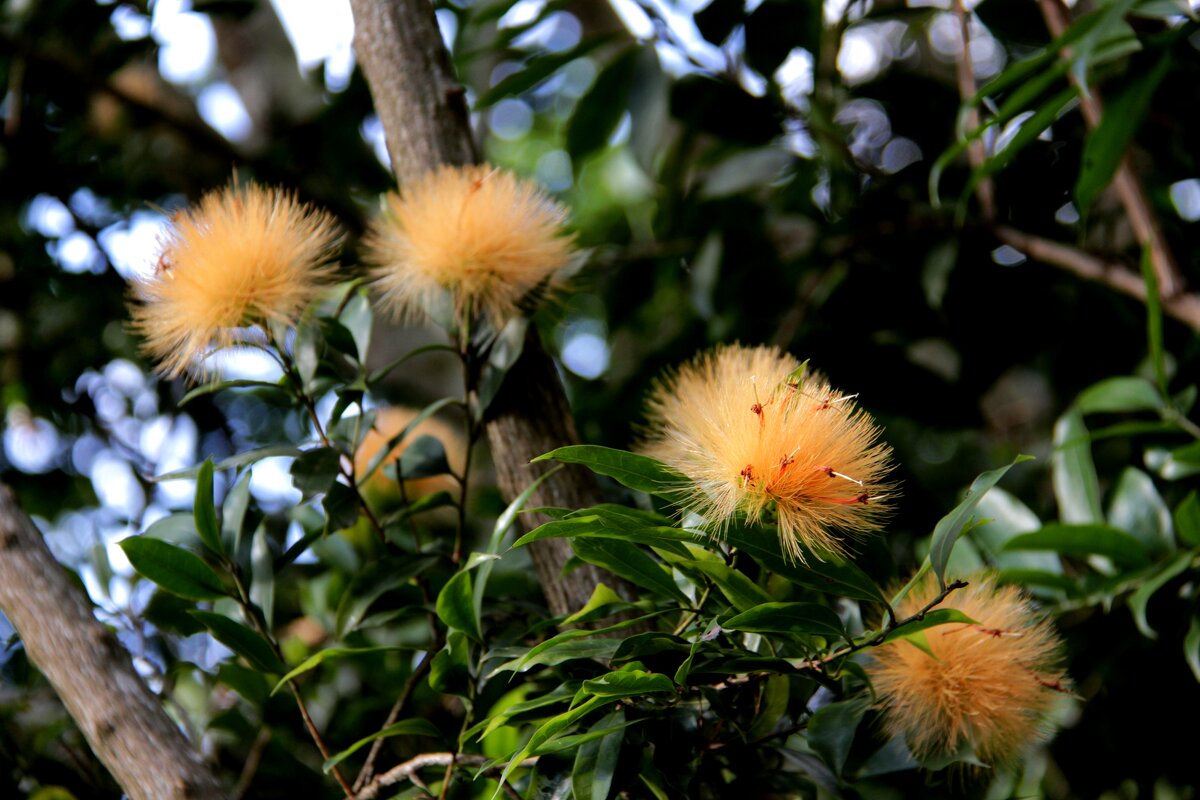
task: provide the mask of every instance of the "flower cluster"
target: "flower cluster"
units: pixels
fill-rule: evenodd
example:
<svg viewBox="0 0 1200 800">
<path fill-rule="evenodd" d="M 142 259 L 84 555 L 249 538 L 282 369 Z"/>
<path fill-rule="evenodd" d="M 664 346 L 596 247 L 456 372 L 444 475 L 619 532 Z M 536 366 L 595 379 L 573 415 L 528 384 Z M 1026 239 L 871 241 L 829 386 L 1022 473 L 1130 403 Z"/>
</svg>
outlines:
<svg viewBox="0 0 1200 800">
<path fill-rule="evenodd" d="M 1025 748 L 1047 737 L 1046 714 L 1056 694 L 1064 691 L 1065 676 L 1059 668 L 1061 642 L 1048 620 L 1040 618 L 1016 586 L 998 586 L 991 577 L 982 577 L 954 593 L 947 604 L 975 620 L 977 624 L 947 624 L 924 630 L 928 652 L 903 639 L 873 650 L 868 672 L 883 706 L 886 731 L 893 735 L 903 735 L 917 757 L 950 756 L 968 746 L 980 760 L 990 764 L 1012 762 Z M 931 577 L 911 590 L 897 610 L 902 617 L 917 612 L 938 595 L 938 587 Z"/>
<path fill-rule="evenodd" d="M 175 215 L 153 274 L 134 282 L 133 328 L 145 337 L 144 350 L 158 362 L 160 371 L 170 377 L 202 371 L 199 361 L 211 351 L 238 343 L 238 329 L 273 322 L 291 324 L 334 275 L 339 234 L 331 216 L 302 204 L 288 192 L 251 185 L 208 193 L 196 207 Z"/>
<path fill-rule="evenodd" d="M 511 173 L 487 166 L 443 167 L 406 186 L 401 194 L 388 194 L 386 214 L 373 225 L 365 241 L 365 261 L 370 264 L 385 306 L 398 318 L 423 317 L 440 304 L 448 293 L 458 321 L 466 315 L 481 313 L 498 327 L 522 311 L 533 295 L 552 289 L 560 271 L 572 257 L 572 239 L 562 232 L 567 210 L 547 197 L 536 185 L 519 180 Z"/>
<path fill-rule="evenodd" d="M 890 468 L 890 448 L 878 442 L 880 431 L 868 415 L 854 407 L 853 397 L 840 394 L 817 376 L 806 374 L 799 362 L 775 348 L 722 346 L 689 362 L 655 385 L 648 402 L 648 423 L 641 450 L 684 474 L 691 482 L 680 505 L 722 528 L 740 513 L 753 523 L 774 517 L 787 556 L 803 561 L 806 553 L 843 553 L 846 545 L 838 532 L 864 532 L 877 528 L 886 512 L 890 488 L 883 480 Z"/>
</svg>

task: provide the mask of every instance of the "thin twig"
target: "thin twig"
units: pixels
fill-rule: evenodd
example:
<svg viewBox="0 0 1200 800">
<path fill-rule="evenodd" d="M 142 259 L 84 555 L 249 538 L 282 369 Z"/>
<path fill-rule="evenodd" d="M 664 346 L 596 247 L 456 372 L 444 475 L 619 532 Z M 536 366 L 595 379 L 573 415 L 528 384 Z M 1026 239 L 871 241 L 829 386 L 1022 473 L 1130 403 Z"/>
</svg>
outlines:
<svg viewBox="0 0 1200 800">
<path fill-rule="evenodd" d="M 259 731 L 247 754 L 234 794 L 235 800 L 240 800 L 246 796 L 256 774 L 266 747 L 271 740 L 272 732 L 270 728 L 264 725 Z"/>
<path fill-rule="evenodd" d="M 415 668 L 406 681 L 397 699 L 393 705 L 381 729 L 386 728 L 395 722 L 418 684 L 429 671 L 434 653 L 440 650 L 441 644 L 436 643 L 427 653 L 419 665 Z M 371 747 L 368 756 L 353 785 L 355 792 L 359 791 L 374 777 L 374 764 L 383 744 L 383 738 L 375 740 Z"/>
<path fill-rule="evenodd" d="M 1161 296 L 1166 300 L 1184 293 L 1185 285 L 1175 260 L 1162 235 L 1160 226 L 1147 198 L 1144 188 L 1132 168 L 1127 152 L 1122 158 L 1113 176 L 1112 185 L 1121 202 L 1138 242 L 1149 249 Z M 1082 82 L 1075 71 L 1069 71 L 1069 77 L 1079 96 L 1081 113 L 1089 130 L 1094 130 L 1100 123 L 1103 112 L 1100 95 L 1096 89 Z M 1060 0 L 1040 0 L 1039 4 L 1048 30 L 1053 38 L 1057 38 L 1065 32 L 1070 22 L 1068 11 Z M 1062 57 L 1068 57 L 1069 53 L 1065 50 Z"/>
<path fill-rule="evenodd" d="M 970 56 L 970 17 L 966 12 L 963 0 L 952 0 L 953 11 L 959 20 L 961 39 L 961 51 L 956 61 L 956 77 L 960 96 L 965 102 L 975 95 L 976 88 Z M 985 219 L 994 220 L 996 214 L 993 183 L 990 177 L 986 177 L 978 182 L 976 197 L 980 205 L 981 212 Z M 968 145 L 967 153 L 969 162 L 973 169 L 977 169 L 984 163 L 985 157 L 984 145 L 982 139 L 977 138 Z M 966 121 L 967 129 L 973 130 L 979 127 L 979 116 L 977 108 L 972 104 L 966 103 Z"/>
<path fill-rule="evenodd" d="M 465 766 L 480 766 L 491 760 L 484 756 L 472 754 L 458 754 L 447 752 L 439 752 L 418 755 L 392 768 L 374 779 L 355 796 L 354 800 L 373 800 L 382 788 L 406 780 L 415 783 L 414 775 L 423 768 L 448 765 L 455 762 Z M 517 765 L 520 768 L 527 768 L 536 764 L 540 758 L 536 756 L 524 760 Z M 485 772 L 492 773 L 507 768 L 507 764 L 495 764 Z"/>
</svg>

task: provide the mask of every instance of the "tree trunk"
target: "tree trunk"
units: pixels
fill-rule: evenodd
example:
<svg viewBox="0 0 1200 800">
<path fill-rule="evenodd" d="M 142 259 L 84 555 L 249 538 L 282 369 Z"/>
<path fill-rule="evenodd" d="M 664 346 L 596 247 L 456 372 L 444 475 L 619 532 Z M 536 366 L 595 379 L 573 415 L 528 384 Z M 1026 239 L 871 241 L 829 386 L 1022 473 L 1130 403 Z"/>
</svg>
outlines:
<svg viewBox="0 0 1200 800">
<path fill-rule="evenodd" d="M 19 633 L 29 658 L 49 681 L 96 754 L 132 800 L 217 800 L 227 796 L 214 775 L 169 717 L 133 667 L 128 654 L 108 628 L 96 620 L 86 596 L 49 551 L 40 532 L 19 507 L 11 491 L 0 484 L 0 609 Z"/>
<path fill-rule="evenodd" d="M 442 164 L 472 164 L 477 158 L 462 87 L 455 77 L 429 0 L 351 0 L 355 23 L 355 49 L 385 129 L 392 166 L 401 185 Z M 536 333 L 530 333 L 519 361 L 514 365 L 489 410 L 487 434 L 501 492 L 509 502 L 548 466 L 529 464 L 530 459 L 555 448 L 579 442 L 574 423 L 560 380 Z M 563 577 L 562 568 L 573 553 L 566 541 L 551 539 L 532 544 L 531 557 L 553 614 L 569 614 L 586 603 L 601 577 L 611 587 L 632 598 L 635 590 L 623 581 L 586 564 Z M 577 467 L 564 470 L 540 486 L 530 500 L 531 506 L 589 507 L 603 501 L 593 474 Z"/>
</svg>

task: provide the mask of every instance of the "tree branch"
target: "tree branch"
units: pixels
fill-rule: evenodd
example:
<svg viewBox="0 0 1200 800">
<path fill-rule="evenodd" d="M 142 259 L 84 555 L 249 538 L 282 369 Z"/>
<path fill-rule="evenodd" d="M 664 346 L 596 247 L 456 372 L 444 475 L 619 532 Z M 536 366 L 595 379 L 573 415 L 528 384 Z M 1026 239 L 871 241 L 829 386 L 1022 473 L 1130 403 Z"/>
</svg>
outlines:
<svg viewBox="0 0 1200 800">
<path fill-rule="evenodd" d="M 460 165 L 474 162 L 477 158 L 462 88 L 455 77 L 429 0 L 351 0 L 355 23 L 355 49 L 385 130 L 393 168 L 401 185 L 442 164 Z M 501 492 L 510 503 L 546 466 L 529 464 L 531 459 L 557 447 L 579 442 L 567 400 L 554 366 L 535 333 L 529 335 L 518 363 L 511 369 L 489 411 L 487 434 Z M 588 564 L 564 576 L 561 571 L 573 552 L 563 540 L 545 540 L 531 545 L 531 557 L 553 614 L 563 615 L 586 604 L 602 573 Z M 534 506 L 589 507 L 603 501 L 592 473 L 577 468 L 564 471 L 543 483 L 529 501 Z M 621 579 L 604 574 L 605 582 L 619 590 L 631 591 Z M 536 524 L 537 520 L 523 519 L 523 525 Z"/>
<path fill-rule="evenodd" d="M 161 705 L 135 671 L 128 654 L 116 640 L 111 631 L 95 619 L 85 595 L 48 550 L 40 532 L 19 507 L 11 491 L 0 484 L 0 609 L 18 631 L 31 661 L 45 675 L 100 760 L 133 800 L 218 800 L 227 796 L 215 776 L 164 711 Z"/>
</svg>

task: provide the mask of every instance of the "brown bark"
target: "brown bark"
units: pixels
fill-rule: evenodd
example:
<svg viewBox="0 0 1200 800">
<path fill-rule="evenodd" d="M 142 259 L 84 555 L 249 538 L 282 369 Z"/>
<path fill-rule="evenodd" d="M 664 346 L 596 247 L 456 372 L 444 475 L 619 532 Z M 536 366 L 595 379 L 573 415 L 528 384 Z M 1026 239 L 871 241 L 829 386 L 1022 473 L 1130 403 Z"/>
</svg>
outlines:
<svg viewBox="0 0 1200 800">
<path fill-rule="evenodd" d="M 86 596 L 53 557 L 33 522 L 22 512 L 10 490 L 0 484 L 0 608 L 18 632 L 29 657 L 49 681 L 100 760 L 133 800 L 217 800 L 227 795 L 212 772 L 182 734 L 132 666 L 129 655 L 108 628 L 95 619 Z"/>
<path fill-rule="evenodd" d="M 377 112 L 384 126 L 393 168 L 401 184 L 443 164 L 467 164 L 477 160 L 462 88 L 455 77 L 429 0 L 352 0 L 356 53 L 371 90 Z M 510 501 L 548 467 L 543 464 L 531 465 L 529 460 L 552 449 L 578 442 L 578 436 L 561 383 L 536 334 L 529 335 L 522 356 L 513 367 L 489 410 L 487 433 L 501 493 Z M 563 577 L 562 568 L 573 553 L 567 542 L 551 539 L 533 544 L 530 553 L 553 614 L 567 614 L 585 604 L 603 574 L 588 564 Z M 592 473 L 579 468 L 565 470 L 543 483 L 530 499 L 530 506 L 588 507 L 603 501 Z M 633 590 L 616 576 L 603 575 L 604 583 L 631 596 Z"/>
</svg>

